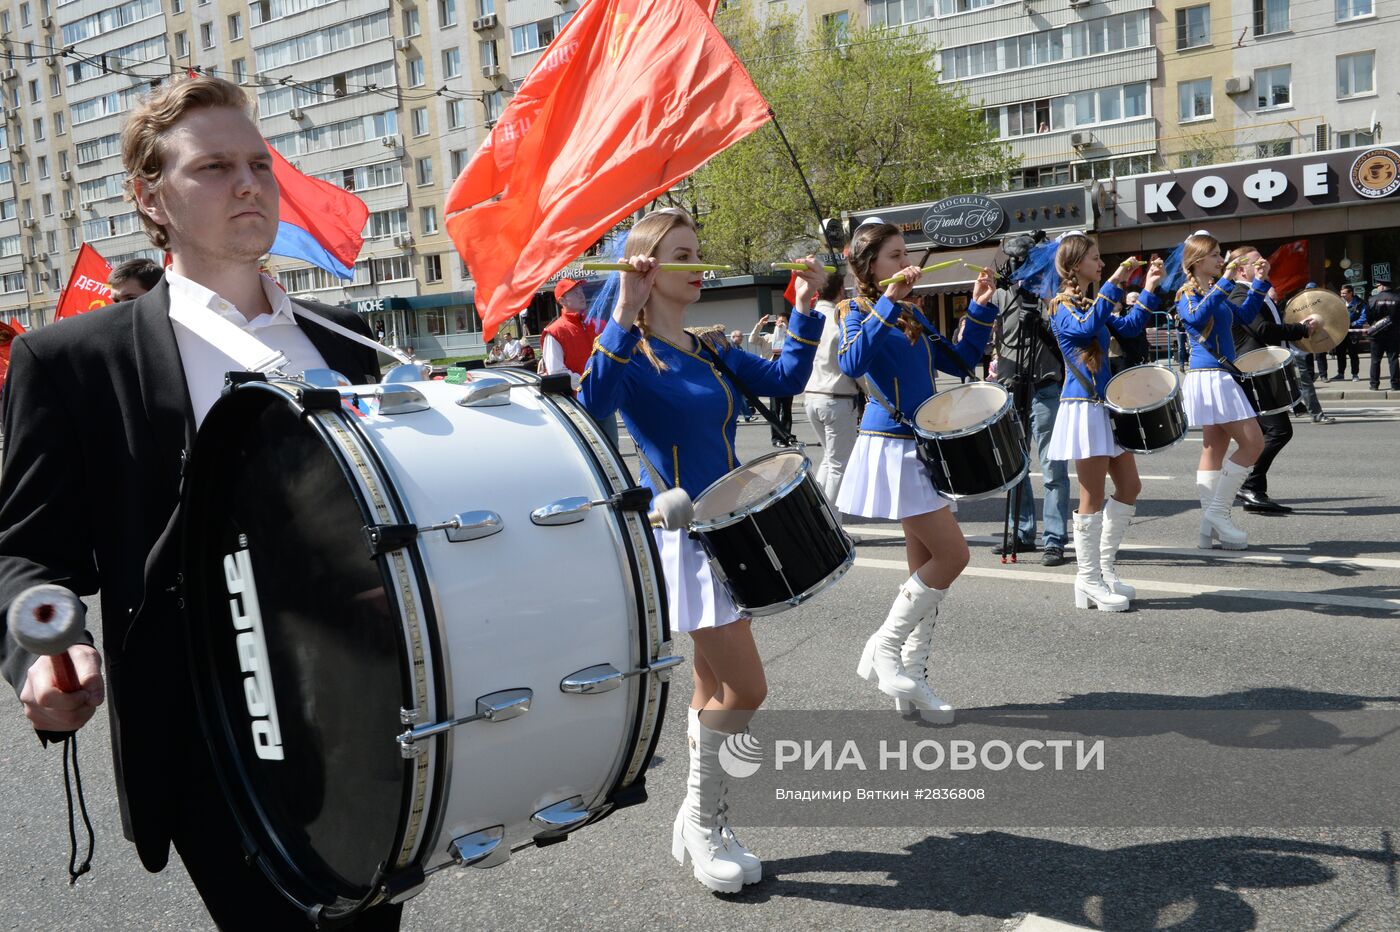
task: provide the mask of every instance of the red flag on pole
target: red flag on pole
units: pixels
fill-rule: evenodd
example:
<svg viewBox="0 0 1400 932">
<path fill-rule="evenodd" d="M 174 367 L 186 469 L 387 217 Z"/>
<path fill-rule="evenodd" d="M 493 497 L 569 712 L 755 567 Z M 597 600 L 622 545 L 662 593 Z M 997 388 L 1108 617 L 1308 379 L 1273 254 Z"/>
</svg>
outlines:
<svg viewBox="0 0 1400 932">
<path fill-rule="evenodd" d="M 502 192 L 511 171 L 519 143 L 559 84 L 561 75 L 580 47 L 580 37 L 590 19 L 576 14 L 563 28 L 517 90 L 469 164 L 455 181 L 447 201 L 448 205 L 461 204 L 467 207 L 481 203 Z M 697 0 L 708 18 L 712 19 L 719 0 Z M 455 208 L 448 206 L 448 213 Z"/>
<path fill-rule="evenodd" d="M 1303 288 L 1310 279 L 1308 267 L 1308 248 L 1306 239 L 1300 239 L 1283 244 L 1268 257 L 1270 268 L 1269 279 L 1281 301 L 1286 299 Z"/>
<path fill-rule="evenodd" d="M 14 338 L 25 331 L 17 322 L 12 320 L 10 324 L 0 323 L 0 388 L 2 388 L 7 375 L 11 345 Z"/>
<path fill-rule="evenodd" d="M 107 282 L 111 274 L 111 267 L 95 249 L 84 242 L 81 247 L 67 283 L 59 299 L 54 320 L 70 317 L 111 304 L 110 291 Z"/>
<path fill-rule="evenodd" d="M 472 206 L 483 188 L 455 184 L 446 204 L 448 231 L 475 279 L 485 336 L 491 339 L 500 323 L 525 304 L 552 273 L 601 237 L 621 219 L 666 191 L 709 159 L 769 120 L 768 107 L 722 36 L 695 0 L 592 0 L 581 8 L 562 35 L 578 46 L 558 68 L 557 83 L 519 139 L 498 201 Z M 472 161 L 497 157 L 484 147 Z M 463 175 L 472 178 L 472 164 Z"/>
</svg>

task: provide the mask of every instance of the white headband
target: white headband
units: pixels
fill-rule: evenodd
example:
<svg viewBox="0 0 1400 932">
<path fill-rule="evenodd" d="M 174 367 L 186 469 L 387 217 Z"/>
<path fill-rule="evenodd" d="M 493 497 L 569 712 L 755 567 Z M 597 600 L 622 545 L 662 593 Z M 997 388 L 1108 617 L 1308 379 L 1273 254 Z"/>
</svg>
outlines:
<svg viewBox="0 0 1400 932">
<path fill-rule="evenodd" d="M 1205 236 L 1209 237 L 1214 238 L 1212 234 L 1208 230 L 1202 229 L 1194 232 L 1191 236 Z"/>
<path fill-rule="evenodd" d="M 1088 238 L 1088 234 L 1083 231 L 1075 230 L 1066 231 L 1056 238 L 1055 242 L 1058 243 L 1067 238 L 1076 236 Z"/>
</svg>

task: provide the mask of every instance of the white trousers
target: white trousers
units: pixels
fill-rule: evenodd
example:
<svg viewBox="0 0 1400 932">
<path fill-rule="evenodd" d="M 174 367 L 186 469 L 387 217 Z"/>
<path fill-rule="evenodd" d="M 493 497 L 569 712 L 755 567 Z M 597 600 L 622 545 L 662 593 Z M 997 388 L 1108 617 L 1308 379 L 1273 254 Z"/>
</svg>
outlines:
<svg viewBox="0 0 1400 932">
<path fill-rule="evenodd" d="M 809 393 L 805 395 L 805 412 L 823 446 L 823 459 L 814 479 L 822 487 L 827 499 L 834 504 L 857 436 L 856 398 Z"/>
</svg>

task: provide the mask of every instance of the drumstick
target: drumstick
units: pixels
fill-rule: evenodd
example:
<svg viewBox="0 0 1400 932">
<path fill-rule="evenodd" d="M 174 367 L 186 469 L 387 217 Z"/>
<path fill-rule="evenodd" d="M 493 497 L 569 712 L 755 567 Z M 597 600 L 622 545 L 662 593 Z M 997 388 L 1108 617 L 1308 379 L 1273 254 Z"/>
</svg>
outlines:
<svg viewBox="0 0 1400 932">
<path fill-rule="evenodd" d="M 808 269 L 808 266 L 802 263 L 790 262 L 777 262 L 769 264 L 775 270 L 804 271 Z M 828 265 L 822 265 L 822 269 L 829 273 L 835 273 L 838 268 Z"/>
<path fill-rule="evenodd" d="M 972 263 L 964 261 L 961 263 L 969 269 L 979 273 L 988 272 L 992 271 L 989 268 Z"/>
<path fill-rule="evenodd" d="M 660 263 L 657 267 L 658 271 L 667 272 L 733 271 L 733 267 L 726 265 L 699 263 Z M 580 264 L 580 269 L 584 271 L 636 271 L 631 265 L 619 262 L 588 261 Z"/>
<path fill-rule="evenodd" d="M 926 273 L 943 269 L 962 262 L 962 258 L 958 258 L 923 267 L 920 273 Z M 901 280 L 902 275 L 897 275 L 878 282 L 882 286 L 887 286 Z"/>
<path fill-rule="evenodd" d="M 1121 267 L 1132 270 L 1147 265 L 1146 261 L 1132 257 L 1121 262 Z"/>
<path fill-rule="evenodd" d="M 80 683 L 67 651 L 69 647 L 82 641 L 82 615 L 81 604 L 72 592 L 61 586 L 45 584 L 27 588 L 11 604 L 8 615 L 10 633 L 19 646 L 33 654 L 53 657 L 55 683 L 62 692 L 71 693 L 80 690 Z"/>
</svg>

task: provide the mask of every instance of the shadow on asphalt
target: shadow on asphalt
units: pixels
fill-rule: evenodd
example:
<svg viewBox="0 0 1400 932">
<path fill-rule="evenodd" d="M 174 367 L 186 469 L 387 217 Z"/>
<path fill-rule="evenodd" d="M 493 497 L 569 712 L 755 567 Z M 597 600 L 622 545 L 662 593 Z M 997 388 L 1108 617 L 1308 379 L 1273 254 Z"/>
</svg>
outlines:
<svg viewBox="0 0 1400 932">
<path fill-rule="evenodd" d="M 1076 925 L 1124 931 L 1166 929 L 1178 932 L 1243 932 L 1257 927 L 1260 918 L 1238 890 L 1316 887 L 1335 879 L 1336 873 L 1316 858 L 1348 858 L 1385 865 L 1393 896 L 1396 858 L 1388 832 L 1382 832 L 1378 850 L 1279 838 L 1231 836 L 1141 844 L 1105 850 L 1078 844 L 987 830 L 929 837 L 898 853 L 839 851 L 809 857 L 764 860 L 765 882 L 731 899 L 738 902 L 765 902 L 772 899 L 801 898 L 894 911 L 929 910 L 958 915 L 1010 919 L 1029 912 Z M 803 874 L 870 874 L 870 883 L 833 882 L 824 878 L 804 879 Z M 1341 929 L 1356 916 L 1355 912 L 1332 927 Z"/>
<path fill-rule="evenodd" d="M 1266 614 L 1276 613 L 1283 610 L 1304 612 L 1331 617 L 1344 614 L 1348 617 L 1376 619 L 1400 619 L 1400 609 L 1371 608 L 1348 605 L 1343 607 L 1319 602 L 1310 605 L 1306 601 L 1307 596 L 1315 594 L 1367 598 L 1389 599 L 1395 597 L 1395 587 L 1362 586 L 1350 588 L 1336 588 L 1315 593 L 1290 591 L 1290 595 L 1299 601 L 1292 601 L 1282 609 L 1274 595 L 1281 590 L 1271 589 L 1241 589 L 1217 593 L 1200 593 L 1182 596 L 1157 597 L 1145 595 L 1133 600 L 1133 610 L 1202 610 L 1227 615 Z M 1251 597 L 1254 593 L 1262 597 Z"/>
</svg>

